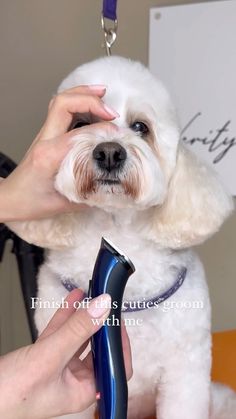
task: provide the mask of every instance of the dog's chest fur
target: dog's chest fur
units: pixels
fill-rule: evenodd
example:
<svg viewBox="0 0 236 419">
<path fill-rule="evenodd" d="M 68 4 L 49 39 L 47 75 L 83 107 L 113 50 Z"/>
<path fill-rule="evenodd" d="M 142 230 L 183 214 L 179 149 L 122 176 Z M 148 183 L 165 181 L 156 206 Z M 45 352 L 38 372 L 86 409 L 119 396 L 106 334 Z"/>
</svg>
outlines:
<svg viewBox="0 0 236 419">
<path fill-rule="evenodd" d="M 117 214 L 113 214 L 97 209 L 91 209 L 84 214 L 84 218 L 80 216 L 80 221 L 74 228 L 75 246 L 62 250 L 50 251 L 48 255 L 47 265 L 57 276 L 59 281 L 63 279 L 70 279 L 72 282 L 86 290 L 88 286 L 88 282 L 91 277 L 94 264 L 99 249 L 102 236 L 106 237 L 122 250 L 131 259 L 135 266 L 136 270 L 130 279 L 125 292 L 125 298 L 132 299 L 134 298 L 139 299 L 152 297 L 167 289 L 175 282 L 179 270 L 182 266 L 191 265 L 192 254 L 188 251 L 173 251 L 170 249 L 162 249 L 156 244 L 150 240 L 144 238 L 142 232 L 142 226 L 138 223 L 135 215 L 133 215 L 131 210 L 121 211 Z"/>
<path fill-rule="evenodd" d="M 125 292 L 124 298 L 138 301 L 156 296 L 171 287 L 176 280 L 179 271 L 184 265 L 188 270 L 186 280 L 180 289 L 168 300 L 168 304 L 173 301 L 204 299 L 207 297 L 207 289 L 201 264 L 195 254 L 191 251 L 173 251 L 169 249 L 161 249 L 153 242 L 142 237 L 141 229 L 137 223 L 133 224 L 130 217 L 131 211 L 127 212 L 127 216 L 123 213 L 115 216 L 101 210 L 91 210 L 85 212 L 84 218 L 80 216 L 80 221 L 75 227 L 74 234 L 77 238 L 76 245 L 72 248 L 50 251 L 46 261 L 41 270 L 39 277 L 39 297 L 44 299 L 65 297 L 67 292 L 61 282 L 64 279 L 68 279 L 86 291 L 88 287 L 88 282 L 91 277 L 94 264 L 100 245 L 101 237 L 105 236 L 126 253 L 135 265 L 136 270 L 129 280 Z M 154 339 L 153 332 L 159 331 L 159 336 L 166 333 L 166 327 L 170 328 L 172 323 L 172 327 L 182 329 L 186 327 L 180 323 L 185 315 L 187 325 L 191 310 L 180 309 L 176 318 L 176 306 L 171 309 L 162 304 L 157 308 L 134 313 L 126 314 L 128 318 L 142 319 L 142 326 L 130 327 L 129 333 L 140 340 L 140 346 L 145 337 Z M 53 312 L 47 313 L 37 313 L 38 323 L 45 323 L 50 317 Z M 199 316 L 198 310 L 194 312 Z"/>
</svg>

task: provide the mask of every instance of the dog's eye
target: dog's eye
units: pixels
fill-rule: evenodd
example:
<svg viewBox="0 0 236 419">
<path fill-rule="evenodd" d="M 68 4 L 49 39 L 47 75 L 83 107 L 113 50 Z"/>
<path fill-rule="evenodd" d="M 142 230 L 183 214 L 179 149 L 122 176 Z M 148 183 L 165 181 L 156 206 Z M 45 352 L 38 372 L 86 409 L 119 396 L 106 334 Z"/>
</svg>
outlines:
<svg viewBox="0 0 236 419">
<path fill-rule="evenodd" d="M 69 131 L 74 130 L 72 129 L 77 129 L 87 125 L 89 125 L 91 124 L 87 121 L 81 121 L 80 120 L 72 122 L 71 127 L 70 125 Z"/>
<path fill-rule="evenodd" d="M 139 121 L 135 121 L 130 127 L 133 131 L 139 134 L 144 136 L 148 134 L 149 133 L 149 129 L 147 125 L 143 122 Z"/>
</svg>

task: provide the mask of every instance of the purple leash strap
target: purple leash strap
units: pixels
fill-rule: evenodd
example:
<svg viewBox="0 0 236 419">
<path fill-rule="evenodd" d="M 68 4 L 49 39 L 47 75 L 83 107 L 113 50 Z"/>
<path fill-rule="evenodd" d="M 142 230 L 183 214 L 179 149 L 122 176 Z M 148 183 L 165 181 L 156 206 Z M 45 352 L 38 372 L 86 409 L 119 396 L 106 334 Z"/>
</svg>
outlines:
<svg viewBox="0 0 236 419">
<path fill-rule="evenodd" d="M 116 10 L 117 6 L 117 0 L 103 0 L 103 8 L 102 12 L 103 16 L 104 17 L 111 20 L 115 21 L 117 18 Z"/>
</svg>

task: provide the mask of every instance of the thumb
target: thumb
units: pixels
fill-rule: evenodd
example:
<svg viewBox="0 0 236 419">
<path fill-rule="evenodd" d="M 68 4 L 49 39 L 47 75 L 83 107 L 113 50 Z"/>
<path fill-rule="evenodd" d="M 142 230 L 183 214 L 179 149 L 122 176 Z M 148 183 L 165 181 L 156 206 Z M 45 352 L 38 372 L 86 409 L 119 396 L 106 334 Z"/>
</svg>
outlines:
<svg viewBox="0 0 236 419">
<path fill-rule="evenodd" d="M 59 369 L 63 369 L 66 365 L 85 342 L 102 327 L 103 323 L 109 315 L 111 306 L 111 297 L 107 294 L 103 294 L 87 303 L 87 308 L 81 308 L 74 313 L 57 331 L 48 337 L 49 341 L 51 339 L 51 343 L 56 350 L 58 355 L 58 361 L 60 365 Z M 82 301 L 80 305 L 84 305 Z"/>
</svg>

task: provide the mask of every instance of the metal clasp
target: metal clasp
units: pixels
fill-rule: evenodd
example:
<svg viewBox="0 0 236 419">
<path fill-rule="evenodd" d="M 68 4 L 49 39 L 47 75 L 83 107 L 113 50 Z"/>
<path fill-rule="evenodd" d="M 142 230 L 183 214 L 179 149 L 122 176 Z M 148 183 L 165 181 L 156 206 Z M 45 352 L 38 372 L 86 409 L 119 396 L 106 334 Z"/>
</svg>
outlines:
<svg viewBox="0 0 236 419">
<path fill-rule="evenodd" d="M 104 32 L 104 37 L 105 45 L 102 46 L 105 47 L 107 55 L 108 56 L 112 55 L 111 54 L 111 48 L 115 41 L 117 36 L 118 22 L 118 20 L 117 19 L 113 21 L 113 27 L 107 27 L 105 21 L 103 14 L 101 16 L 101 25 Z"/>
</svg>

